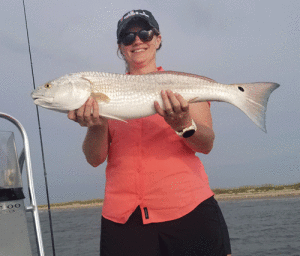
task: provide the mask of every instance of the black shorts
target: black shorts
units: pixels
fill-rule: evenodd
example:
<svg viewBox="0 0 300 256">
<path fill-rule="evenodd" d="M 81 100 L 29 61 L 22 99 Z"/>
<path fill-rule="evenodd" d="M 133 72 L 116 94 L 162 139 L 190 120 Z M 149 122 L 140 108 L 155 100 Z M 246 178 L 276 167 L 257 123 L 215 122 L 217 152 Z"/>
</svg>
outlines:
<svg viewBox="0 0 300 256">
<path fill-rule="evenodd" d="M 100 252 L 100 256 L 181 256 L 224 256 L 231 253 L 230 241 L 227 227 L 220 208 L 213 196 L 200 204 L 191 212 L 184 216 L 175 220 L 158 223 L 143 224 L 140 206 L 135 210 L 125 224 L 121 224 L 113 222 L 102 217 L 101 231 Z"/>
</svg>

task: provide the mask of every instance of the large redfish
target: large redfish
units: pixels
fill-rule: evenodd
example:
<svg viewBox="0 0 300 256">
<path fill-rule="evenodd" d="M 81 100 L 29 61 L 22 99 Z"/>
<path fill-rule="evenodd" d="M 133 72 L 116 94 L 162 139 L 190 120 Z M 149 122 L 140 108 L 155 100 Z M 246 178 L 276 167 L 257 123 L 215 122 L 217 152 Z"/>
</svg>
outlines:
<svg viewBox="0 0 300 256">
<path fill-rule="evenodd" d="M 123 120 L 134 119 L 149 116 L 155 114 L 154 101 L 158 101 L 162 107 L 161 90 L 165 90 L 169 89 L 176 93 L 180 94 L 190 103 L 206 101 L 221 101 L 229 103 L 240 109 L 260 128 L 266 132 L 265 119 L 265 115 L 268 99 L 273 90 L 279 87 L 279 84 L 268 82 L 237 84 L 226 85 L 218 83 L 211 79 L 201 76 L 186 73 L 170 71 L 164 71 L 141 75 L 128 75 L 94 72 L 81 72 L 66 75 L 51 81 L 39 87 L 33 91 L 32 96 L 34 103 L 42 107 L 62 112 L 66 112 L 77 109 L 83 105 L 87 100 L 91 96 L 95 98 L 99 104 L 99 111 L 101 116 L 113 119 Z"/>
</svg>

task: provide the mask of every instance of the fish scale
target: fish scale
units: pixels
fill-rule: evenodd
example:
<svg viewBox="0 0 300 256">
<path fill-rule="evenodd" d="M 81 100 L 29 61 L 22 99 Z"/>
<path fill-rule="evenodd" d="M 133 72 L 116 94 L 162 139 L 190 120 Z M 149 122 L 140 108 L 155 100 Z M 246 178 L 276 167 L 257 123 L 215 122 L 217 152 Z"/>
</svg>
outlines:
<svg viewBox="0 0 300 256">
<path fill-rule="evenodd" d="M 207 101 L 221 101 L 229 103 L 240 109 L 259 127 L 266 132 L 265 121 L 265 115 L 270 94 L 279 86 L 279 84 L 270 82 L 235 84 L 229 85 L 218 83 L 209 78 L 187 73 L 171 71 L 164 71 L 141 75 L 129 75 L 95 72 L 82 72 L 69 74 L 53 80 L 37 88 L 32 94 L 34 103 L 42 107 L 62 112 L 67 112 L 81 107 L 91 95 L 98 102 L 100 115 L 104 117 L 120 120 L 134 119 L 144 117 L 155 114 L 154 101 L 157 101 L 162 106 L 161 90 L 171 90 L 175 93 L 179 93 L 183 98 L 191 103 Z"/>
<path fill-rule="evenodd" d="M 111 74 L 101 74 L 106 79 L 98 79 L 100 74 L 89 74 L 82 73 L 82 76 L 93 82 L 92 89 L 95 93 L 106 91 L 107 96 L 112 99 L 111 100 L 109 105 L 104 102 L 99 102 L 100 111 L 113 116 L 117 108 L 119 113 L 118 117 L 122 119 L 130 119 L 148 116 L 155 113 L 153 102 L 157 101 L 162 105 L 162 100 L 160 94 L 161 90 L 170 89 L 182 95 L 185 99 L 189 100 L 195 98 L 195 94 L 202 95 L 204 91 L 208 92 L 209 90 L 213 91 L 215 87 L 209 87 L 207 81 L 203 80 L 201 88 L 199 85 L 199 78 L 181 76 L 179 80 L 176 75 L 171 74 L 157 75 L 145 75 L 131 76 Z M 109 86 L 113 84 L 113 87 Z M 128 109 L 132 109 L 129 112 Z M 216 87 L 217 83 L 214 84 Z"/>
</svg>

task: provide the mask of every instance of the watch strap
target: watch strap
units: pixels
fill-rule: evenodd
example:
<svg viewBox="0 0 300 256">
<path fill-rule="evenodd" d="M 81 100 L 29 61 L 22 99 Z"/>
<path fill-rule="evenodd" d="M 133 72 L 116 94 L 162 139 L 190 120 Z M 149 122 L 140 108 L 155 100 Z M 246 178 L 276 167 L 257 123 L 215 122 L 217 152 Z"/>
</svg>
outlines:
<svg viewBox="0 0 300 256">
<path fill-rule="evenodd" d="M 194 134 L 197 129 L 197 127 L 193 119 L 192 120 L 192 125 L 186 128 L 181 131 L 177 132 L 178 131 L 175 131 L 177 135 L 179 135 L 181 137 L 186 138 L 190 137 Z"/>
</svg>

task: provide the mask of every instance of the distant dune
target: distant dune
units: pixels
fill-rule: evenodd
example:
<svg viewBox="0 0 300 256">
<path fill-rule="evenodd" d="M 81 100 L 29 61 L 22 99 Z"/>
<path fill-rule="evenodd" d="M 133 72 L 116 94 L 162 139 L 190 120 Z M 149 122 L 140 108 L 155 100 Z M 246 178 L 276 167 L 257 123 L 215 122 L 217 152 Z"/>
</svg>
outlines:
<svg viewBox="0 0 300 256">
<path fill-rule="evenodd" d="M 270 184 L 259 186 L 245 186 L 236 188 L 220 189 L 213 189 L 215 194 L 215 198 L 219 201 L 240 200 L 259 199 L 279 197 L 300 197 L 300 183 L 289 185 L 281 185 L 277 186 Z M 80 201 L 76 201 L 61 203 L 57 203 L 51 204 L 51 208 L 56 209 L 80 208 L 87 207 L 99 207 L 103 205 L 103 199 L 91 199 L 93 200 Z M 38 209 L 46 209 L 48 205 L 40 205 Z"/>
<path fill-rule="evenodd" d="M 273 197 L 283 197 L 300 196 L 300 182 L 295 184 L 287 185 L 276 185 L 270 184 L 259 186 L 245 186 L 236 188 L 222 189 L 213 189 L 216 199 L 221 201 L 224 200 L 232 200 L 251 199 L 255 199 Z"/>
</svg>

